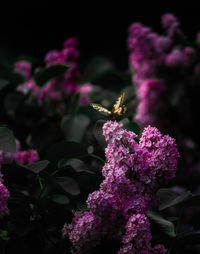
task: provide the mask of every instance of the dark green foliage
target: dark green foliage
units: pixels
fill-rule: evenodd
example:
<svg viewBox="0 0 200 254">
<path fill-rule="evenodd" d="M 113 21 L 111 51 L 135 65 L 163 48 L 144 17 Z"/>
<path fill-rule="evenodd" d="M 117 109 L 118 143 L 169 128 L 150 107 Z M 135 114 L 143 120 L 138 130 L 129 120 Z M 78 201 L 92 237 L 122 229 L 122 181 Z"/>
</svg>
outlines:
<svg viewBox="0 0 200 254">
<path fill-rule="evenodd" d="M 36 73 L 35 78 L 36 83 L 40 86 L 42 86 L 46 83 L 53 78 L 62 76 L 70 67 L 70 66 L 62 64 L 55 64 L 57 65 L 52 65 L 41 70 Z"/>
<path fill-rule="evenodd" d="M 16 145 L 15 138 L 12 131 L 5 127 L 0 127 L 0 150 L 2 150 L 6 152 L 10 152 L 15 153 L 16 151 Z"/>
</svg>

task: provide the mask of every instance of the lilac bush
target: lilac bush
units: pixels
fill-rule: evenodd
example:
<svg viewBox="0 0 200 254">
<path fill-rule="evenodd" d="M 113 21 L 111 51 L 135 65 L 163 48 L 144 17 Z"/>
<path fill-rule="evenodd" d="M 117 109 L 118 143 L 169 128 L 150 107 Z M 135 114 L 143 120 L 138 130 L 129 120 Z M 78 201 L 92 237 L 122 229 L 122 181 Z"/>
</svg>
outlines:
<svg viewBox="0 0 200 254">
<path fill-rule="evenodd" d="M 92 84 L 84 84 L 80 86 L 78 84 L 78 80 L 80 75 L 79 70 L 78 63 L 79 53 L 78 49 L 79 43 L 78 38 L 74 37 L 71 37 L 64 42 L 62 50 L 53 50 L 48 52 L 45 57 L 45 68 L 48 67 L 58 65 L 64 65 L 69 66 L 69 70 L 61 77 L 57 77 L 49 80 L 44 86 L 40 88 L 37 84 L 35 80 L 35 74 L 32 69 L 32 64 L 27 61 L 19 61 L 15 63 L 15 71 L 23 75 L 25 79 L 25 82 L 17 87 L 17 90 L 25 94 L 30 93 L 33 99 L 37 99 L 40 104 L 48 100 L 60 102 L 64 96 L 68 95 L 72 95 L 76 92 L 80 92 L 81 96 L 80 104 L 87 104 L 88 102 L 87 93 L 92 90 Z"/>
<path fill-rule="evenodd" d="M 144 127 L 150 124 L 155 125 L 166 131 L 170 124 L 163 119 L 168 118 L 169 122 L 169 116 L 172 105 L 171 99 L 175 96 L 176 92 L 179 88 L 179 85 L 184 76 L 183 84 L 186 81 L 192 83 L 195 77 L 190 78 L 191 71 L 194 67 L 198 55 L 195 49 L 188 45 L 180 44 L 185 41 L 185 37 L 180 29 L 180 25 L 179 22 L 175 16 L 171 14 L 165 14 L 162 18 L 162 24 L 165 31 L 165 35 L 161 35 L 153 32 L 151 28 L 145 27 L 138 23 L 132 25 L 129 30 L 128 46 L 130 53 L 129 62 L 133 75 L 133 81 L 137 87 L 138 101 L 139 99 L 136 118 L 140 124 Z M 176 81 L 176 77 L 172 82 L 169 78 L 172 74 L 173 70 L 178 72 L 176 73 L 181 76 Z M 152 85 L 153 79 L 155 83 L 160 83 L 160 85 Z M 169 82 L 175 83 L 172 88 Z M 144 90 L 149 90 L 149 93 L 145 92 Z"/>
<path fill-rule="evenodd" d="M 200 34 L 193 42 L 189 42 L 181 30 L 179 21 L 174 15 L 168 14 L 162 17 L 163 34 L 159 34 L 139 23 L 133 24 L 129 30 L 128 46 L 130 51 L 129 60 L 131 71 L 121 72 L 107 57 L 99 56 L 84 64 L 83 70 L 79 70 L 79 38 L 67 38 L 60 50 L 52 50 L 48 52 L 41 63 L 34 58 L 18 58 L 23 60 L 9 64 L 0 63 L 1 124 L 0 133 L 0 253 L 12 253 L 18 249 L 23 253 L 78 253 L 160 254 L 169 253 L 191 253 L 194 248 L 199 253 L 198 247 L 200 234 L 198 217 L 200 194 L 199 184 L 200 178 L 199 144 L 200 137 L 198 115 L 196 111 L 199 107 L 200 57 Z M 125 114 L 116 116 L 118 121 L 111 121 L 112 115 L 107 116 L 99 114 L 112 109 L 114 104 L 120 111 L 121 106 L 128 108 Z M 88 103 L 96 103 L 107 109 L 94 110 Z M 125 94 L 123 102 L 117 106 L 116 100 L 120 95 Z M 180 151 L 181 158 L 177 171 L 178 150 Z M 23 150 L 13 134 L 12 129 L 21 142 Z M 194 168 L 196 174 L 190 174 Z"/>
<path fill-rule="evenodd" d="M 199 177 L 199 156 L 196 156 L 195 150 L 200 144 L 200 136 L 198 130 L 200 126 L 199 119 L 196 112 L 200 105 L 199 104 L 198 95 L 200 90 L 199 85 L 200 78 L 199 65 L 200 53 L 199 49 L 198 32 L 197 38 L 194 42 L 189 41 L 180 28 L 180 23 L 174 15 L 170 14 L 164 14 L 161 19 L 164 30 L 163 34 L 159 34 L 155 32 L 150 28 L 144 26 L 138 23 L 133 24 L 129 30 L 128 47 L 130 52 L 129 63 L 137 97 L 136 113 L 133 117 L 143 128 L 149 125 L 155 126 L 160 129 L 163 133 L 168 133 L 176 138 L 181 150 L 183 160 L 179 167 L 180 171 L 190 177 Z M 192 191 L 196 192 L 198 183 L 189 185 Z M 182 177 L 180 185 L 188 184 Z M 188 153 L 190 150 L 190 156 Z"/>
<path fill-rule="evenodd" d="M 49 66 L 57 64 L 63 64 L 70 65 L 70 67 L 69 71 L 65 74 L 63 78 L 58 78 L 51 80 L 42 88 L 40 92 L 39 101 L 40 103 L 47 99 L 56 100 L 57 100 L 61 99 L 62 95 L 63 94 L 67 93 L 68 94 L 72 94 L 76 91 L 77 87 L 77 80 L 79 76 L 79 69 L 77 64 L 77 60 L 79 56 L 79 53 L 77 48 L 79 43 L 77 38 L 70 38 L 64 42 L 64 48 L 60 51 L 52 51 L 48 52 L 45 58 L 45 63 L 46 61 L 47 66 Z"/>
<path fill-rule="evenodd" d="M 73 245 L 72 249 L 72 253 L 88 253 L 88 250 L 97 245 L 102 238 L 106 236 L 110 239 L 121 239 L 122 246 L 118 253 L 166 253 L 165 249 L 162 245 L 151 247 L 151 240 L 150 225 L 147 216 L 147 212 L 152 205 L 156 203 L 156 198 L 155 193 L 157 189 L 167 183 L 174 177 L 177 166 L 177 160 L 179 156 L 174 139 L 168 136 L 162 136 L 158 129 L 150 126 L 145 128 L 138 144 L 135 140 L 137 135 L 133 132 L 122 129 L 122 124 L 115 121 L 107 121 L 103 127 L 103 134 L 108 144 L 105 151 L 107 162 L 103 167 L 102 172 L 104 179 L 100 186 L 100 190 L 94 192 L 88 196 L 87 202 L 88 212 L 83 212 L 75 213 L 75 217 L 71 224 L 65 224 L 63 231 L 63 236 L 68 236 Z M 125 228 L 125 235 L 121 234 Z"/>
</svg>

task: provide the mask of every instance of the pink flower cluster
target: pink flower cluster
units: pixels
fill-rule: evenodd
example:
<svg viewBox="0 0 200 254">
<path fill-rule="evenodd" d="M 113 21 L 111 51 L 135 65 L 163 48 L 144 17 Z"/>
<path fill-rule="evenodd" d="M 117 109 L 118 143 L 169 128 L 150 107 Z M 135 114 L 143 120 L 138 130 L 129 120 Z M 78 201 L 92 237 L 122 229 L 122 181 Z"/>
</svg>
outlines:
<svg viewBox="0 0 200 254">
<path fill-rule="evenodd" d="M 143 253 L 162 254 L 167 252 L 161 244 L 151 248 L 151 238 L 150 227 L 147 215 L 148 210 L 156 201 L 155 193 L 158 188 L 164 184 L 168 183 L 170 179 L 174 177 L 177 166 L 177 159 L 179 156 L 174 139 L 168 136 L 162 136 L 158 129 L 149 126 L 145 128 L 140 139 L 139 144 L 135 141 L 136 134 L 130 131 L 123 129 L 121 124 L 114 121 L 107 121 L 103 127 L 103 134 L 108 144 L 105 150 L 107 161 L 102 170 L 104 179 L 100 186 L 100 190 L 94 192 L 88 196 L 87 202 L 88 212 L 79 213 L 75 213 L 75 217 L 71 224 L 65 224 L 63 231 L 63 236 L 68 236 L 73 245 L 72 249 L 72 253 L 88 253 L 88 250 L 97 245 L 104 236 L 110 239 L 117 239 L 122 241 L 122 246 L 118 253 L 136 254 Z M 121 234 L 125 229 L 125 235 Z"/>
<path fill-rule="evenodd" d="M 158 67 L 177 68 L 185 68 L 194 63 L 195 51 L 189 47 L 184 47 L 180 48 L 175 45 L 175 35 L 183 38 L 183 35 L 179 27 L 179 23 L 176 17 L 171 14 L 167 14 L 162 17 L 162 24 L 166 32 L 165 36 L 152 32 L 151 28 L 145 27 L 138 23 L 132 25 L 129 30 L 128 47 L 130 51 L 130 56 L 129 60 L 131 68 L 133 71 L 133 80 L 137 87 L 139 102 L 137 110 L 137 121 L 144 127 L 150 124 L 156 125 L 159 116 L 165 114 L 162 110 L 163 108 L 167 108 L 163 90 L 167 87 L 163 80 L 157 82 Z"/>
<path fill-rule="evenodd" d="M 163 63 L 165 59 L 166 53 L 170 46 L 171 46 L 172 42 L 170 38 L 166 36 L 161 36 L 157 34 L 152 32 L 151 28 L 143 27 L 141 24 L 137 23 L 130 26 L 129 32 L 128 47 L 131 52 L 129 62 L 130 60 L 130 65 L 134 71 L 134 82 L 138 85 L 147 78 L 151 78 L 155 76 L 155 67 Z"/>
<path fill-rule="evenodd" d="M 155 79 L 148 79 L 144 81 L 143 81 L 138 88 L 138 97 L 139 101 L 140 101 L 137 109 L 137 113 L 135 117 L 135 118 L 142 126 L 146 126 L 149 124 L 151 125 L 156 124 L 158 114 L 163 113 L 163 100 L 160 100 L 160 98 L 163 98 L 165 89 L 163 82 L 160 81 Z"/>
<path fill-rule="evenodd" d="M 16 152 L 15 154 L 10 152 L 5 152 L 1 150 L 0 153 L 0 170 L 1 170 L 1 168 L 2 164 L 6 164 L 10 163 L 14 160 L 15 160 L 21 164 L 27 164 L 32 163 L 38 160 L 39 159 L 38 154 L 36 150 L 20 151 L 20 143 L 17 139 L 16 142 Z M 8 199 L 10 195 L 8 190 L 7 189 L 3 184 L 3 176 L 1 172 L 1 171 L 0 172 L 0 217 L 6 215 L 8 212 L 7 203 L 7 199 Z"/>
<path fill-rule="evenodd" d="M 56 78 L 52 79 L 48 82 L 40 89 L 36 84 L 33 77 L 31 77 L 31 71 L 32 67 L 31 64 L 26 61 L 20 61 L 15 64 L 15 71 L 21 73 L 25 78 L 26 82 L 18 86 L 17 90 L 22 92 L 25 94 L 31 92 L 33 98 L 38 98 L 40 104 L 46 100 L 50 100 L 57 101 L 61 100 L 62 96 L 66 94 L 72 94 L 76 92 L 81 92 L 81 98 L 80 103 L 84 104 L 88 103 L 87 94 L 92 88 L 92 84 L 86 84 L 81 86 L 77 86 L 77 82 L 79 77 L 79 69 L 77 63 L 79 57 L 79 53 L 78 48 L 79 42 L 77 38 L 73 37 L 64 42 L 64 47 L 61 51 L 53 50 L 47 53 L 45 60 L 46 66 L 49 66 L 59 64 L 65 64 L 70 66 L 70 69 L 65 73 L 63 77 Z"/>
<path fill-rule="evenodd" d="M 161 254 L 166 253 L 166 250 L 163 245 L 158 244 L 153 249 L 150 244 L 151 239 L 150 226 L 149 222 L 146 216 L 142 214 L 134 214 L 132 215 L 131 215 L 126 225 L 126 232 L 122 239 L 122 241 L 124 245 L 123 246 L 118 253 L 121 254 L 137 253 L 156 254 Z"/>
<path fill-rule="evenodd" d="M 5 187 L 1 181 L 0 182 L 0 217 L 4 216 L 4 215 L 8 214 L 7 201 L 7 200 L 10 196 L 9 192 L 6 187 Z"/>
<path fill-rule="evenodd" d="M 170 14 L 166 14 L 162 16 L 162 24 L 164 29 L 165 27 L 168 36 L 170 37 L 174 37 L 177 34 L 181 36 L 183 36 L 182 32 L 180 28 L 180 24 L 176 17 L 174 15 Z"/>
<path fill-rule="evenodd" d="M 171 67 L 186 67 L 193 63 L 194 57 L 194 55 L 195 51 L 191 48 L 187 47 L 182 50 L 181 50 L 177 48 L 173 49 L 166 57 L 165 62 L 166 66 Z"/>
<path fill-rule="evenodd" d="M 53 100 L 57 100 L 61 98 L 63 93 L 64 94 L 71 94 L 75 92 L 76 90 L 77 84 L 77 80 L 79 76 L 79 71 L 78 67 L 77 62 L 79 56 L 78 45 L 79 44 L 78 39 L 73 37 L 74 38 L 70 38 L 64 42 L 64 47 L 61 51 L 53 50 L 46 54 L 45 61 L 47 65 L 48 66 L 56 64 L 65 64 L 70 65 L 70 68 L 62 78 L 56 78 L 49 81 L 41 90 L 39 98 L 39 101 L 42 102 L 47 99 Z"/>
<path fill-rule="evenodd" d="M 15 71 L 21 73 L 23 76 L 24 74 L 25 81 L 26 82 L 22 84 L 17 87 L 17 90 L 25 94 L 28 94 L 30 91 L 32 95 L 34 99 L 35 98 L 38 96 L 39 92 L 39 88 L 36 84 L 34 80 L 31 76 L 31 73 L 32 67 L 31 63 L 30 63 L 26 61 L 17 61 L 15 65 Z"/>
<path fill-rule="evenodd" d="M 14 159 L 15 160 L 21 164 L 27 164 L 32 163 L 38 160 L 39 158 L 37 151 L 35 150 L 20 151 L 20 143 L 17 139 L 16 141 L 16 153 L 12 153 L 8 152 L 0 151 L 0 165 L 3 164 L 11 163 Z"/>
<path fill-rule="evenodd" d="M 24 60 L 16 62 L 15 67 L 15 71 L 21 73 L 19 74 L 25 75 L 23 76 L 27 79 L 25 80 L 29 80 L 31 77 L 31 71 L 32 67 L 30 63 L 26 61 L 22 61 Z"/>
</svg>

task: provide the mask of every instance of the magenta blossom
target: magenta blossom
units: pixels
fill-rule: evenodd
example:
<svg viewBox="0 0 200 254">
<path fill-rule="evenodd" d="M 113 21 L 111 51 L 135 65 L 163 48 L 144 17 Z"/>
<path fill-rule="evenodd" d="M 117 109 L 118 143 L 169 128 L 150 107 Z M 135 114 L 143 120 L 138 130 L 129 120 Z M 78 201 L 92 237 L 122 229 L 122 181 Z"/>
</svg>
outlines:
<svg viewBox="0 0 200 254">
<path fill-rule="evenodd" d="M 154 79 L 148 79 L 144 81 L 143 81 L 138 88 L 138 96 L 139 102 L 137 110 L 137 115 L 136 113 L 135 119 L 144 127 L 150 124 L 154 125 L 157 123 L 158 119 L 157 120 L 159 113 L 163 110 L 164 104 L 164 98 L 163 100 L 165 90 L 164 83 L 158 80 Z"/>
<path fill-rule="evenodd" d="M 87 94 L 92 90 L 92 86 L 89 82 L 88 84 L 85 84 L 81 86 L 77 87 L 77 91 L 81 93 L 80 103 L 83 104 L 88 104 L 89 102 L 88 97 L 87 99 Z"/>
<path fill-rule="evenodd" d="M 144 129 L 139 143 L 135 142 L 136 133 L 122 129 L 122 124 L 112 121 L 107 121 L 103 127 L 103 134 L 108 144 L 105 150 L 107 161 L 102 170 L 104 179 L 100 186 L 100 190 L 94 192 L 88 196 L 87 202 L 88 212 L 81 213 L 76 213 L 74 218 L 71 224 L 65 224 L 63 231 L 63 236 L 68 236 L 73 245 L 72 249 L 72 253 L 87 253 L 95 246 L 99 244 L 101 237 L 106 237 L 109 239 L 117 239 L 122 241 L 123 245 L 118 253 L 123 253 L 132 254 L 143 253 L 162 254 L 167 253 L 163 245 L 157 245 L 151 248 L 151 240 L 150 225 L 147 216 L 147 212 L 152 205 L 157 201 L 155 193 L 158 188 L 174 177 L 177 166 L 177 159 L 179 156 L 174 139 L 168 136 L 164 136 L 155 128 L 149 126 Z M 124 237 L 121 233 L 125 230 Z"/>
<path fill-rule="evenodd" d="M 8 214 L 7 200 L 10 196 L 9 192 L 5 186 L 0 182 L 0 217 L 4 216 L 4 215 Z"/>
<path fill-rule="evenodd" d="M 162 24 L 164 28 L 165 28 L 167 33 L 169 37 L 173 37 L 176 34 L 178 34 L 182 36 L 182 31 L 180 29 L 180 24 L 176 17 L 172 14 L 166 14 L 162 16 Z"/>
<path fill-rule="evenodd" d="M 57 101 L 61 100 L 64 95 L 67 94 L 73 94 L 77 89 L 77 84 L 79 76 L 79 70 L 77 62 L 79 56 L 79 52 L 77 49 L 78 43 L 78 39 L 73 37 L 66 40 L 64 44 L 64 48 L 60 51 L 55 50 L 48 52 L 45 58 L 45 63 L 46 61 L 47 66 L 52 65 L 58 64 L 62 64 L 69 65 L 69 68 L 63 77 L 57 78 L 51 80 L 44 86 L 42 88 L 40 92 L 39 98 L 39 102 L 41 103 L 46 100 L 52 100 Z"/>
<path fill-rule="evenodd" d="M 23 75 L 24 75 L 25 79 L 28 80 L 30 79 L 32 66 L 31 63 L 30 63 L 26 61 L 19 61 L 15 63 L 15 67 L 14 67 L 16 72 L 18 72 Z"/>
</svg>

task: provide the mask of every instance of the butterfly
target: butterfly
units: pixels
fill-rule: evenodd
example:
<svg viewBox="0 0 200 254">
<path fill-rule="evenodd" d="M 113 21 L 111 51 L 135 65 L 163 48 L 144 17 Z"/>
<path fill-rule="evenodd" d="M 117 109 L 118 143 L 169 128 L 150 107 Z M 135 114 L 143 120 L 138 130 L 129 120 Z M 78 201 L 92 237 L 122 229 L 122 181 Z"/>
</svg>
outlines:
<svg viewBox="0 0 200 254">
<path fill-rule="evenodd" d="M 114 118 L 121 115 L 125 113 L 127 109 L 123 104 L 122 106 L 122 103 L 124 99 L 125 94 L 124 91 L 121 95 L 116 101 L 111 111 L 110 111 L 107 109 L 98 104 L 92 103 L 89 105 L 91 106 L 95 109 L 102 113 L 103 114 L 107 115 L 110 118 Z"/>
</svg>

